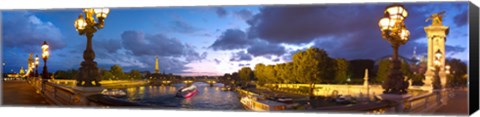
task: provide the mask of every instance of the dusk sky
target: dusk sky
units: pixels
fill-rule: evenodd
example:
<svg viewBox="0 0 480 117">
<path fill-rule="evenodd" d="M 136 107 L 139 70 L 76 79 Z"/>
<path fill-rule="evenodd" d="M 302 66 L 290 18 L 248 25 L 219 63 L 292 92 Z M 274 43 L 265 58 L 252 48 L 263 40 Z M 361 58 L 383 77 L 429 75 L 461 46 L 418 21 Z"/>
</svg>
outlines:
<svg viewBox="0 0 480 117">
<path fill-rule="evenodd" d="M 393 54 L 389 43 L 381 38 L 378 22 L 383 15 L 383 11 L 388 4 L 372 4 L 343 4 L 288 6 L 213 6 L 183 7 L 129 8 L 111 8 L 103 29 L 96 32 L 93 38 L 93 47 L 96 54 L 95 60 L 100 68 L 110 69 L 112 65 L 117 64 L 123 67 L 126 72 L 132 69 L 154 72 L 155 56 L 159 56 L 160 72 L 184 75 L 220 75 L 237 71 L 242 67 L 253 67 L 258 63 L 271 64 L 289 62 L 293 53 L 313 46 L 327 51 L 330 57 L 336 58 L 357 59 L 376 59 Z M 50 46 L 51 55 L 48 61 L 48 68 L 51 73 L 58 70 L 78 69 L 82 60 L 82 55 L 86 45 L 86 37 L 78 35 L 74 26 L 74 22 L 83 9 L 55 9 L 53 10 L 18 10 L 2 11 L 2 57 L 4 64 L 4 72 L 18 71 L 20 67 L 27 68 L 27 61 L 30 52 L 41 56 L 41 45 L 45 39 Z M 433 13 L 445 11 L 444 25 L 451 27 L 446 44 L 447 58 L 457 58 L 468 63 L 468 2 L 444 2 L 438 3 L 431 2 L 427 3 L 403 3 L 410 14 L 405 21 L 407 28 L 411 31 L 410 41 L 405 45 L 400 47 L 399 55 L 410 58 L 416 46 L 418 55 L 425 55 L 427 51 L 427 40 L 423 27 L 430 25 L 425 19 Z M 42 60 L 39 66 L 43 66 Z"/>
</svg>

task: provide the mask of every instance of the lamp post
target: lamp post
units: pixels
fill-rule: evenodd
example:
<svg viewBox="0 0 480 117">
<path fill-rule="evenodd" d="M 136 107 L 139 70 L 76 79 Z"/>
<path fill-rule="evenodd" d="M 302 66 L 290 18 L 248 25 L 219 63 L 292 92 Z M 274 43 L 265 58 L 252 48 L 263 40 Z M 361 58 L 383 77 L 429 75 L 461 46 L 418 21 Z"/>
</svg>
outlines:
<svg viewBox="0 0 480 117">
<path fill-rule="evenodd" d="M 80 72 L 77 77 L 77 86 L 91 87 L 96 86 L 100 86 L 100 82 L 101 78 L 97 64 L 94 60 L 95 56 L 95 54 L 92 48 L 92 38 L 94 33 L 98 30 L 102 29 L 104 26 L 104 20 L 107 16 L 109 12 L 109 8 L 96 9 L 88 8 L 83 10 L 84 14 L 85 12 L 85 17 L 83 17 L 83 13 L 82 15 L 81 13 L 75 22 L 74 25 L 76 29 L 79 33 L 79 35 L 86 35 L 87 39 L 87 43 L 86 48 L 83 54 L 84 61 L 81 64 L 81 66 L 79 72 Z M 93 15 L 96 15 L 97 21 L 95 20 Z M 91 84 L 93 80 L 94 84 Z"/>
<path fill-rule="evenodd" d="M 441 67 L 441 63 L 440 61 L 443 55 L 443 54 L 439 49 L 437 52 L 436 50 L 434 64 L 435 68 L 434 71 L 435 69 L 435 74 L 433 82 L 433 89 L 441 89 L 442 87 L 441 83 L 440 78 L 439 72 L 441 68 L 439 67 Z"/>
<path fill-rule="evenodd" d="M 452 67 L 450 65 L 446 65 L 445 68 L 445 72 L 447 77 L 446 77 L 449 84 L 447 85 L 451 86 L 449 87 L 456 86 L 456 82 L 454 82 L 454 80 L 451 74 L 450 75 L 451 71 L 450 68 Z"/>
<path fill-rule="evenodd" d="M 351 80 L 349 77 L 347 80 L 347 92 L 349 96 L 350 94 L 350 85 L 349 84 Z"/>
<path fill-rule="evenodd" d="M 49 46 L 45 40 L 44 42 L 41 48 L 42 48 L 42 57 L 44 61 L 44 64 L 42 76 L 43 79 L 48 79 L 49 76 L 47 67 L 47 60 L 49 56 Z"/>
<path fill-rule="evenodd" d="M 35 77 L 38 77 L 38 69 L 39 59 L 38 55 L 36 55 L 35 60 L 35 69 L 36 67 L 35 72 Z"/>
<path fill-rule="evenodd" d="M 30 72 L 29 77 L 35 77 L 35 64 L 34 63 L 30 63 L 29 67 L 30 65 L 31 74 Z"/>
<path fill-rule="evenodd" d="M 410 33 L 406 28 L 404 21 L 408 14 L 406 10 L 403 5 L 398 4 L 394 4 L 387 7 L 384 12 L 384 17 L 379 20 L 379 26 L 381 30 L 382 34 L 382 38 L 388 41 L 392 45 L 393 51 L 393 57 L 391 61 L 392 66 L 387 79 L 384 82 L 382 86 L 384 89 L 384 94 L 406 94 L 408 87 L 408 82 L 404 80 L 403 74 L 400 70 L 401 66 L 401 62 L 398 58 L 398 50 L 399 46 L 404 45 L 408 41 Z"/>
</svg>

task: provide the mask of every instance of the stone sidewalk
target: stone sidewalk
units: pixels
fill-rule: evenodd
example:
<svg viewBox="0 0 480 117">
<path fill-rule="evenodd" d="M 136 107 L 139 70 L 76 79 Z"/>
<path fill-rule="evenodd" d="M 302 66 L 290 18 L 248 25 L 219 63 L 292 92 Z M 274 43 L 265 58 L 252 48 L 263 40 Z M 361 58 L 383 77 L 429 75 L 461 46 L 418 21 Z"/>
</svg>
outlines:
<svg viewBox="0 0 480 117">
<path fill-rule="evenodd" d="M 455 91 L 455 95 L 450 95 L 453 96 L 449 98 L 451 98 L 445 106 L 439 108 L 434 114 L 449 115 L 468 115 L 468 91 L 463 89 L 459 89 Z"/>
<path fill-rule="evenodd" d="M 50 104 L 41 96 L 42 95 L 36 93 L 35 88 L 26 82 L 28 81 L 17 80 L 14 80 L 10 81 L 2 81 L 2 106 L 45 106 Z"/>
</svg>

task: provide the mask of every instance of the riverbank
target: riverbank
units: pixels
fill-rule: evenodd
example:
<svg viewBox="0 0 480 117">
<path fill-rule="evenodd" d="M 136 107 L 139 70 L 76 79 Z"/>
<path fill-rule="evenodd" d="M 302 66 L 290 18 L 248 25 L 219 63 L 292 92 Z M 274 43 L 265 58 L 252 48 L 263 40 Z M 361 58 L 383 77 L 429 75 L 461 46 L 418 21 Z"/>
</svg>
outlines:
<svg viewBox="0 0 480 117">
<path fill-rule="evenodd" d="M 346 104 L 342 104 L 328 100 L 328 98 L 321 96 L 310 97 L 307 95 L 305 95 L 294 93 L 277 91 L 272 89 L 261 87 L 257 87 L 255 88 L 251 88 L 241 89 L 244 94 L 253 94 L 260 95 L 270 100 L 276 101 L 278 101 L 273 99 L 284 98 L 290 98 L 292 99 L 292 103 L 297 103 L 299 106 L 297 108 L 293 108 L 293 110 L 309 110 L 317 108 L 335 106 L 347 105 Z"/>
</svg>

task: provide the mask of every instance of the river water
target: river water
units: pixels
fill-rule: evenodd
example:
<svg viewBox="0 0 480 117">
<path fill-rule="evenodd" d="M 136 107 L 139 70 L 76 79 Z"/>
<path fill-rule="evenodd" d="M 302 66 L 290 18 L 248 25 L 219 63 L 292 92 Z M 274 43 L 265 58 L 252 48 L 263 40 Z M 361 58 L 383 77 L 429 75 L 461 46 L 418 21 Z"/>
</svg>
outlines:
<svg viewBox="0 0 480 117">
<path fill-rule="evenodd" d="M 127 92 L 127 97 L 120 99 L 148 105 L 176 108 L 181 109 L 191 109 L 220 110 L 244 110 L 239 100 L 238 94 L 233 91 L 222 91 L 221 88 L 222 84 L 216 84 L 211 87 L 208 84 L 200 82 L 196 82 L 192 84 L 196 86 L 199 92 L 194 96 L 190 98 L 181 98 L 175 96 L 176 91 L 186 84 L 174 84 L 171 86 L 149 86 L 151 85 L 137 87 L 125 88 Z"/>
</svg>

